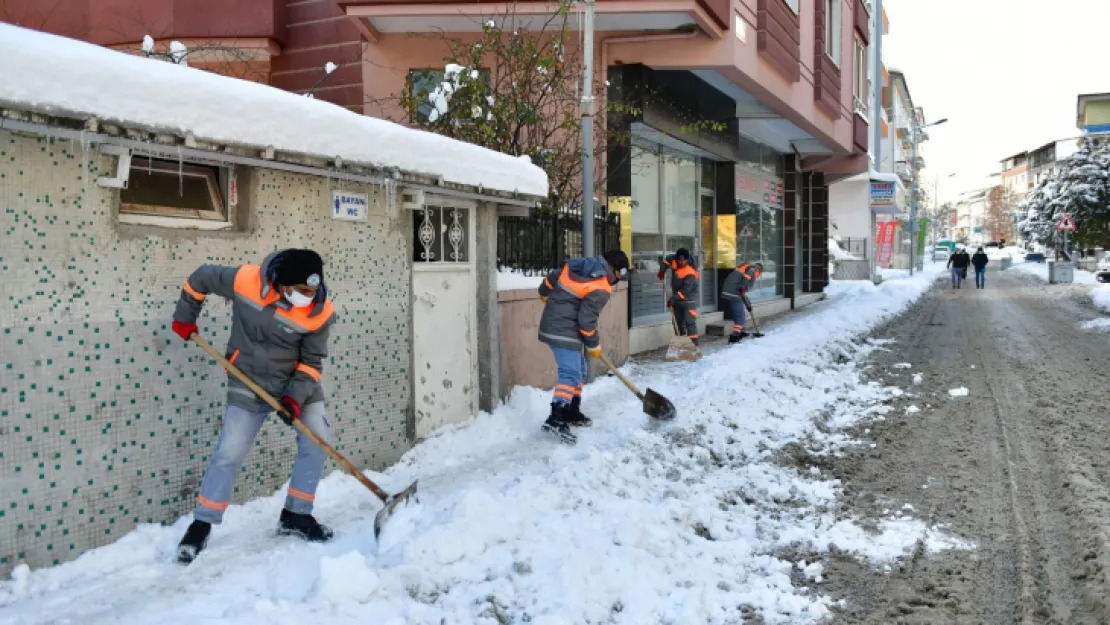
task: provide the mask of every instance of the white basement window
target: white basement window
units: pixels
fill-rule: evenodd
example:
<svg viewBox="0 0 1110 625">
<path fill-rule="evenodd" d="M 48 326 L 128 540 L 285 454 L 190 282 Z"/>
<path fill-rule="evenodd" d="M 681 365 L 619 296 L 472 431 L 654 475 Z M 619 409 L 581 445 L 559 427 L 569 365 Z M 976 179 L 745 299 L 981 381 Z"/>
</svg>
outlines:
<svg viewBox="0 0 1110 625">
<path fill-rule="evenodd" d="M 227 198 L 231 175 L 229 168 L 135 156 L 131 158 L 127 186 L 121 189 L 119 215 L 121 223 L 195 229 L 224 229 L 231 227 Z"/>
</svg>

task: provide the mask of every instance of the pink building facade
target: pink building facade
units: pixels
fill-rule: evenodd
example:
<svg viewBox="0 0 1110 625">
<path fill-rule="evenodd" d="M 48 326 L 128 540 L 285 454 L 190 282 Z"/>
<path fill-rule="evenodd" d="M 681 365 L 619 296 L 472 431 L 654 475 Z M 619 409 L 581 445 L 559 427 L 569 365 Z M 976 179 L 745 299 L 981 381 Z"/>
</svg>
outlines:
<svg viewBox="0 0 1110 625">
<path fill-rule="evenodd" d="M 623 245 L 639 269 L 628 296 L 632 353 L 662 344 L 671 332 L 664 291 L 655 275 L 660 257 L 683 246 L 695 253 L 702 269 L 702 319 L 705 325 L 728 324 L 717 293 L 726 273 L 742 262 L 760 261 L 766 270 L 752 296 L 788 309 L 822 292 L 828 281 L 829 184 L 867 170 L 868 127 L 859 105 L 859 54 L 869 43 L 869 3 L 864 0 L 596 0 L 596 97 L 626 104 L 639 113 L 608 116 L 607 123 L 632 140 L 612 143 L 598 157 L 600 179 L 606 181 L 599 208 L 621 213 Z M 205 12 L 192 11 L 180 0 L 65 0 L 73 9 L 37 19 L 33 0 L 10 0 L 2 19 L 37 28 L 118 47 L 137 44 L 146 33 L 163 43 L 175 38 L 248 48 L 260 81 L 407 124 L 412 113 L 400 109 L 396 97 L 410 86 L 414 72 L 442 71 L 449 49 L 440 34 L 455 38 L 476 37 L 486 19 L 540 20 L 556 11 L 558 2 L 488 2 L 475 0 L 254 0 L 232 3 L 204 2 Z M 108 10 L 139 15 L 152 25 L 107 34 L 103 28 Z M 691 118 L 714 121 L 714 130 L 687 130 L 682 121 Z M 327 61 L 339 65 L 330 77 L 321 73 Z"/>
</svg>

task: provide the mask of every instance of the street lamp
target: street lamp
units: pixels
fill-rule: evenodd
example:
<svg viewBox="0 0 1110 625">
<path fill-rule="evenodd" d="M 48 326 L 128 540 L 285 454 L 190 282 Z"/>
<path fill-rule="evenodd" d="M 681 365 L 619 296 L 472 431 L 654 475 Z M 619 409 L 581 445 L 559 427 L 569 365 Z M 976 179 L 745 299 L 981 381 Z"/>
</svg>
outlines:
<svg viewBox="0 0 1110 625">
<path fill-rule="evenodd" d="M 911 235 L 909 271 L 912 277 L 916 264 L 917 236 L 918 226 L 917 222 L 918 204 L 918 186 L 917 159 L 918 137 L 919 131 L 946 123 L 949 118 L 943 118 L 929 124 L 918 125 L 915 114 L 913 120 L 912 153 L 911 157 L 913 177 L 911 196 L 910 231 Z"/>
</svg>

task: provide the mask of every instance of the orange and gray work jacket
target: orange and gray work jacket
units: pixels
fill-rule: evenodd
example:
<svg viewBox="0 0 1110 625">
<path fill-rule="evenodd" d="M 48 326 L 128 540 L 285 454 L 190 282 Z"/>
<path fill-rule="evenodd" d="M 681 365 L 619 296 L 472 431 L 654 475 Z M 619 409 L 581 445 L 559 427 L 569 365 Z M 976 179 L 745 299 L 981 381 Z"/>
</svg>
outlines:
<svg viewBox="0 0 1110 625">
<path fill-rule="evenodd" d="M 592 348 L 600 344 L 598 326 L 600 314 L 610 298 L 612 290 L 610 281 L 617 278 L 603 257 L 570 259 L 561 269 L 551 272 L 539 286 L 539 295 L 547 299 L 539 327 L 539 340 L 553 346 L 571 349 Z"/>
<path fill-rule="evenodd" d="M 191 274 L 184 285 L 173 318 L 183 323 L 195 323 L 209 294 L 214 294 L 232 301 L 232 328 L 226 351 L 227 359 L 276 398 L 288 395 L 303 406 L 325 400 L 320 381 L 324 361 L 327 357 L 328 335 L 335 318 L 335 310 L 322 285 L 313 306 L 295 309 L 282 297 L 271 281 L 273 252 L 261 265 L 245 265 L 238 267 L 203 265 Z M 228 377 L 228 403 L 249 409 L 263 406 L 264 402 L 234 377 Z"/>
<path fill-rule="evenodd" d="M 743 263 L 727 276 L 722 286 L 721 296 L 725 299 L 735 301 L 744 301 L 741 293 L 750 290 L 758 276 L 758 267 L 751 263 Z"/>
<path fill-rule="evenodd" d="M 672 255 L 665 258 L 666 265 L 672 270 L 671 280 L 672 302 L 676 303 L 691 302 L 696 305 L 698 301 L 698 293 L 700 274 L 690 261 L 685 267 L 678 267 Z"/>
</svg>

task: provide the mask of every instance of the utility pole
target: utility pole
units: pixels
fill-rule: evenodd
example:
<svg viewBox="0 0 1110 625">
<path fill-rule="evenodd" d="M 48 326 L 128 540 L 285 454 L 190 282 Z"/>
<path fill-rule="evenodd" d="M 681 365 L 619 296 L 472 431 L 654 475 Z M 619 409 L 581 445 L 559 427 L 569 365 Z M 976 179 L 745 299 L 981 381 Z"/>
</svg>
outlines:
<svg viewBox="0 0 1110 625">
<path fill-rule="evenodd" d="M 918 204 L 918 180 L 917 157 L 919 126 L 916 111 L 911 111 L 913 121 L 912 144 L 911 163 L 910 167 L 913 174 L 913 179 L 911 191 L 911 199 L 909 227 L 910 239 L 909 271 L 911 277 L 914 273 L 916 262 L 917 240 L 916 231 L 918 226 L 917 222 Z"/>
<path fill-rule="evenodd" d="M 881 171 L 882 161 L 882 91 L 883 85 L 882 68 L 883 10 L 883 0 L 873 0 L 872 14 L 873 34 L 871 46 L 870 72 L 872 83 L 870 122 L 873 140 L 873 147 L 874 171 Z M 868 256 L 871 275 L 873 279 L 876 273 L 876 238 L 875 217 L 870 204 L 870 180 L 868 189 L 869 197 L 867 210 L 869 218 L 870 234 L 868 241 Z"/>
<path fill-rule="evenodd" d="M 596 255 L 594 240 L 594 111 L 595 103 L 592 91 L 592 79 L 594 59 L 594 0 L 585 0 L 585 30 L 584 34 L 585 60 L 581 106 L 583 154 L 583 178 L 582 183 L 583 203 L 582 220 L 583 257 L 590 257 Z"/>
</svg>

